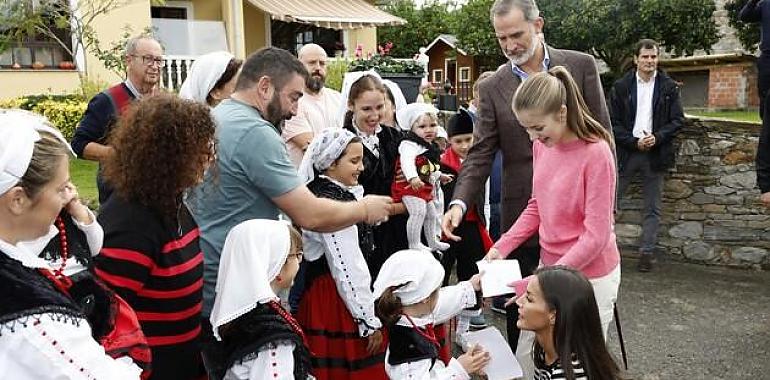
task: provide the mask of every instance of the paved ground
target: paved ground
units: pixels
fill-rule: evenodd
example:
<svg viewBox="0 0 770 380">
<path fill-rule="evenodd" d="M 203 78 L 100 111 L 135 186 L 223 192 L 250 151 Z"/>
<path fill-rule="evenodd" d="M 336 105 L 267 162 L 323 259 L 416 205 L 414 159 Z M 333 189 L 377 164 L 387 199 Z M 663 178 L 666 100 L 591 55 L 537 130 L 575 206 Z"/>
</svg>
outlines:
<svg viewBox="0 0 770 380">
<path fill-rule="evenodd" d="M 629 373 L 635 379 L 649 380 L 670 379 L 770 379 L 770 272 L 751 271 L 673 262 L 660 263 L 652 273 L 636 273 L 634 259 L 623 257 L 622 279 L 618 304 L 629 361 Z M 620 352 L 617 334 L 613 324 L 610 329 L 609 343 L 620 364 Z M 501 331 L 505 331 L 504 319 L 498 314 L 488 313 L 492 321 Z"/>
</svg>

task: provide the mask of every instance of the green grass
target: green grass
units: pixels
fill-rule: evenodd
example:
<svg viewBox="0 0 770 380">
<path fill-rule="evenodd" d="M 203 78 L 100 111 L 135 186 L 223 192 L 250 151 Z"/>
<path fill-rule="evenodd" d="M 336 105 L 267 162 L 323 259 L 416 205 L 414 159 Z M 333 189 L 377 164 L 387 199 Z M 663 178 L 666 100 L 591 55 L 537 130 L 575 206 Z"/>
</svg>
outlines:
<svg viewBox="0 0 770 380">
<path fill-rule="evenodd" d="M 97 162 L 78 159 L 72 159 L 70 162 L 70 174 L 71 180 L 78 190 L 79 195 L 84 204 L 93 209 L 98 208 L 98 192 L 96 184 L 96 175 L 98 166 Z"/>
<path fill-rule="evenodd" d="M 753 122 L 760 123 L 761 121 L 758 111 L 754 110 L 755 111 L 689 111 L 686 113 L 697 116 L 710 117 L 728 119 L 737 121 L 748 122 Z"/>
</svg>

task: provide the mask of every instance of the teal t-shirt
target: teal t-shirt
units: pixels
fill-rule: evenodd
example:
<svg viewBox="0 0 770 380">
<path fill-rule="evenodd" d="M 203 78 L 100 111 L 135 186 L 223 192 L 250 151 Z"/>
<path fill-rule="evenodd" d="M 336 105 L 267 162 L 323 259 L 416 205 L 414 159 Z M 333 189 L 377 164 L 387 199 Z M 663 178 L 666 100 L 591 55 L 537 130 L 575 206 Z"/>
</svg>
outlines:
<svg viewBox="0 0 770 380">
<path fill-rule="evenodd" d="M 201 231 L 200 245 L 204 255 L 204 293 L 203 316 L 209 316 L 213 306 L 220 257 L 226 236 L 233 226 L 250 219 L 278 219 L 279 209 L 272 200 L 302 185 L 296 170 L 289 159 L 287 150 L 278 130 L 261 116 L 257 109 L 236 100 L 225 100 L 211 111 L 217 125 L 217 162 L 207 171 L 203 183 L 190 192 L 187 203 Z"/>
</svg>

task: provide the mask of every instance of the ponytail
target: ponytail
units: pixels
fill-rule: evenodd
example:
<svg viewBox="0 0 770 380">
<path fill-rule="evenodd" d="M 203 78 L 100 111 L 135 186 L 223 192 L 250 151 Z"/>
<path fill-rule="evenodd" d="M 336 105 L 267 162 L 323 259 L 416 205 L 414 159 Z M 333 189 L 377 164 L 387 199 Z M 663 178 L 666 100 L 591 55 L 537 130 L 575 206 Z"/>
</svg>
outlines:
<svg viewBox="0 0 770 380">
<path fill-rule="evenodd" d="M 536 74 L 524 81 L 518 88 L 514 97 L 512 106 L 515 112 L 527 110 L 534 110 L 546 114 L 557 113 L 563 104 L 567 109 L 567 126 L 578 138 L 585 141 L 594 142 L 598 139 L 604 139 L 614 152 L 614 140 L 610 132 L 601 125 L 592 115 L 584 100 L 580 90 L 569 72 L 562 66 L 556 66 L 545 72 Z"/>
<path fill-rule="evenodd" d="M 376 303 L 376 316 L 382 321 L 385 326 L 390 326 L 396 323 L 402 313 L 403 306 L 399 297 L 394 294 L 394 291 L 401 286 L 391 286 L 384 291 Z"/>
</svg>

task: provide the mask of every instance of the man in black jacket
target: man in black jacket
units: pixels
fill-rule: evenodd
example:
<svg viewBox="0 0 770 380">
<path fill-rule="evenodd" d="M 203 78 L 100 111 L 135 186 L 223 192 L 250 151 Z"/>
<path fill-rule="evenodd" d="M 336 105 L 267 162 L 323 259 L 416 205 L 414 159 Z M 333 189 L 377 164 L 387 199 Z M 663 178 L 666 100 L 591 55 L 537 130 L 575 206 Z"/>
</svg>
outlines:
<svg viewBox="0 0 770 380">
<path fill-rule="evenodd" d="M 761 130 L 756 157 L 756 164 L 757 184 L 761 192 L 760 200 L 766 207 L 770 208 L 770 96 L 766 96 L 763 101 L 765 106 L 763 108 L 765 113 Z"/>
<path fill-rule="evenodd" d="M 653 255 L 657 242 L 657 236 L 660 219 L 661 199 L 664 176 L 667 169 L 673 165 L 675 155 L 673 140 L 678 130 L 682 127 L 684 118 L 677 85 L 671 78 L 657 68 L 659 47 L 655 40 L 643 39 L 637 45 L 634 55 L 635 69 L 631 70 L 615 83 L 611 92 L 611 119 L 617 148 L 619 175 L 619 196 L 623 194 L 636 174 L 641 172 L 643 179 L 643 196 L 644 200 L 642 232 L 640 244 L 640 259 L 637 270 L 648 273 L 652 268 Z"/>
</svg>

